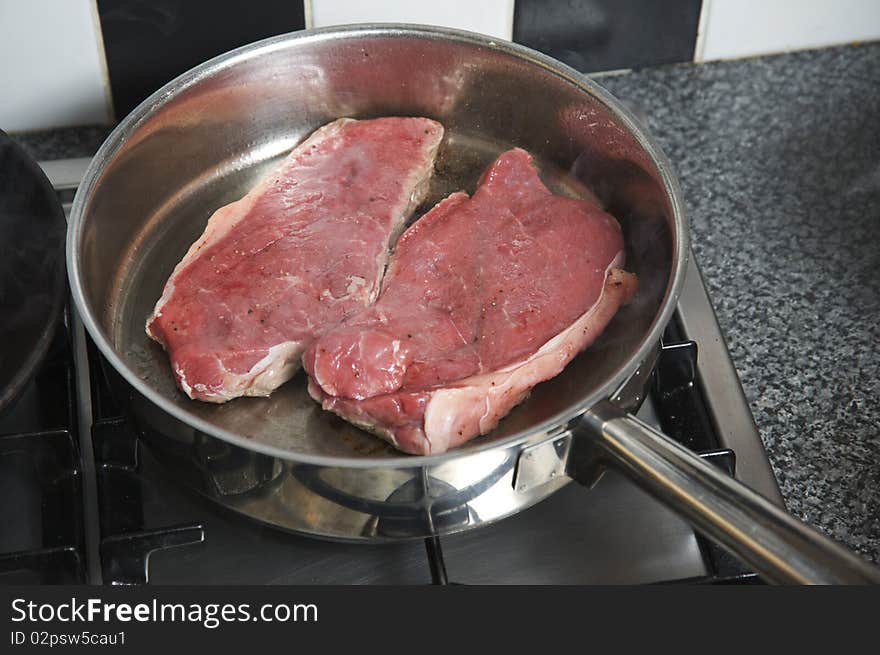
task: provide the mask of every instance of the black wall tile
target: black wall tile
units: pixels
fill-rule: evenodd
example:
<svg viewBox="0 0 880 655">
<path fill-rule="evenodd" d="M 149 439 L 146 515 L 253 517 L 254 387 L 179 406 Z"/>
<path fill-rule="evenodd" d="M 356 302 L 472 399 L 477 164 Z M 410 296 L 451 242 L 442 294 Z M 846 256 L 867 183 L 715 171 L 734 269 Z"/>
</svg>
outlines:
<svg viewBox="0 0 880 655">
<path fill-rule="evenodd" d="M 702 0 L 515 0 L 514 40 L 554 57 L 584 72 L 634 68 L 692 60 Z"/>
<path fill-rule="evenodd" d="M 97 0 L 116 117 L 120 119 L 151 93 L 184 71 L 216 55 L 237 47 L 263 38 L 304 28 L 303 3 L 299 0 L 252 0 L 245 2 L 226 0 Z"/>
</svg>

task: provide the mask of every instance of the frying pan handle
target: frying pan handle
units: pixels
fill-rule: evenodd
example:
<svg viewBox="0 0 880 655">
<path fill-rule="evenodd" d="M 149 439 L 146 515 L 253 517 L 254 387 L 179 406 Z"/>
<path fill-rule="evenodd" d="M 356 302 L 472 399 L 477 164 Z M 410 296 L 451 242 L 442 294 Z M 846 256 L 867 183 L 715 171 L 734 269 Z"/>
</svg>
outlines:
<svg viewBox="0 0 880 655">
<path fill-rule="evenodd" d="M 575 427 L 568 462 L 568 474 L 585 485 L 594 483 L 597 464 L 609 464 L 627 475 L 637 484 L 680 514 L 700 531 L 742 559 L 767 581 L 779 583 L 844 584 L 880 583 L 880 571 L 828 538 L 794 518 L 761 496 L 638 419 L 605 401 L 591 409 Z"/>
</svg>

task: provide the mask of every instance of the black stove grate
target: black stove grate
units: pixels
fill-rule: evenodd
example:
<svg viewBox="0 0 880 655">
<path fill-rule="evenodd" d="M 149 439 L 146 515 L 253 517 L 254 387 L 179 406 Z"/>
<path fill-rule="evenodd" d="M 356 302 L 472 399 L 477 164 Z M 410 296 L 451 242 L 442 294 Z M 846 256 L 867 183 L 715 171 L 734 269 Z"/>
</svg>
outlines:
<svg viewBox="0 0 880 655">
<path fill-rule="evenodd" d="M 447 538 L 387 547 L 380 558 L 377 548 L 329 543 L 284 534 L 233 515 L 175 484 L 150 461 L 113 398 L 97 351 L 87 339 L 92 423 L 89 435 L 79 435 L 77 420 L 88 421 L 88 411 L 78 418 L 75 359 L 68 311 L 42 368 L 17 400 L 0 418 L 0 515 L 5 525 L 0 534 L 0 583 L 62 583 L 97 582 L 100 574 L 105 584 L 139 584 L 151 581 L 151 558 L 162 562 L 160 582 L 176 582 L 175 571 L 202 571 L 205 582 L 254 582 L 244 574 L 237 578 L 227 572 L 254 559 L 304 556 L 311 561 L 297 570 L 309 581 L 334 583 L 388 581 L 371 573 L 389 567 L 407 581 L 447 584 L 456 580 L 447 571 L 446 561 L 451 561 L 453 573 L 463 545 Z M 695 382 L 697 347 L 686 339 L 675 321 L 667 329 L 661 356 L 654 374 L 652 397 L 661 429 L 732 475 L 735 467 L 735 453 L 720 447 L 703 396 Z M 735 558 L 697 534 L 696 540 L 708 574 L 666 582 L 749 584 L 761 581 Z M 84 500 L 85 470 L 90 471 L 94 463 L 98 502 Z M 477 533 L 475 557 L 493 557 L 479 546 L 484 538 Z M 224 547 L 211 551 L 205 546 L 219 543 Z M 281 576 L 265 581 L 289 582 Z M 100 558 L 100 572 L 92 565 Z M 412 562 L 412 571 L 402 561 Z"/>
<path fill-rule="evenodd" d="M 62 325 L 48 357 L 37 376 L 0 421 L 0 498 L 10 501 L 0 508 L 8 526 L 0 539 L 0 582 L 47 584 L 87 582 L 84 530 L 81 450 L 78 443 L 74 364 L 67 320 Z M 105 584 L 142 584 L 150 581 L 150 556 L 179 546 L 192 546 L 212 537 L 199 515 L 182 514 L 171 522 L 150 517 L 144 507 L 163 503 L 165 479 L 158 483 L 144 476 L 140 443 L 113 397 L 96 350 L 89 341 L 93 423 L 90 434 L 96 462 L 101 573 Z M 720 448 L 701 394 L 695 382 L 697 347 L 693 342 L 683 341 L 674 323 L 668 330 L 654 375 L 652 396 L 661 428 L 668 434 L 732 475 L 735 467 L 735 453 Z M 739 584 L 761 581 L 735 558 L 700 536 L 696 537 L 708 571 L 706 576 L 668 582 Z M 424 540 L 425 582 L 442 585 L 455 581 L 447 574 L 441 538 Z M 344 557 L 359 557 L 355 549 Z M 186 556 L 198 558 L 197 550 Z M 248 520 L 232 517 L 244 525 Z"/>
<path fill-rule="evenodd" d="M 660 425 L 664 433 L 699 453 L 701 457 L 733 477 L 737 458 L 732 450 L 720 448 L 701 394 L 696 385 L 697 343 L 681 340 L 677 325 L 673 323 L 666 332 L 662 349 L 653 375 L 652 392 Z M 697 540 L 709 572 L 707 576 L 666 582 L 717 584 L 760 584 L 760 578 L 735 557 L 698 534 Z M 433 584 L 438 585 L 449 584 L 440 539 L 436 537 L 424 540 Z"/>
<path fill-rule="evenodd" d="M 35 376 L 0 419 L 0 512 L 4 525 L 0 535 L 0 584 L 51 584 L 80 583 L 86 581 L 81 455 L 76 431 L 76 406 L 72 349 L 66 319 L 60 326 L 45 361 Z"/>
<path fill-rule="evenodd" d="M 143 474 L 141 460 L 146 456 L 142 451 L 138 439 L 114 401 L 95 350 L 90 343 L 93 378 L 93 407 L 96 419 L 92 432 L 97 468 L 101 524 L 101 557 L 104 582 L 110 584 L 139 584 L 150 580 L 149 561 L 151 555 L 164 550 L 211 541 L 211 529 L 198 519 L 153 526 L 152 520 L 144 515 L 144 506 L 152 504 L 144 496 L 156 494 L 151 475 Z M 701 394 L 695 382 L 697 347 L 693 342 L 683 341 L 673 324 L 667 332 L 654 375 L 652 394 L 661 426 L 666 433 L 732 475 L 735 467 L 735 455 L 732 450 L 720 448 Z M 755 583 L 759 579 L 735 558 L 698 535 L 697 540 L 708 570 L 708 576 L 668 582 L 713 583 Z M 441 538 L 428 538 L 424 542 L 428 576 L 425 581 L 439 585 L 454 583 L 447 572 Z M 245 526 L 250 520 L 234 517 Z M 192 550 L 187 557 L 199 560 Z"/>
</svg>

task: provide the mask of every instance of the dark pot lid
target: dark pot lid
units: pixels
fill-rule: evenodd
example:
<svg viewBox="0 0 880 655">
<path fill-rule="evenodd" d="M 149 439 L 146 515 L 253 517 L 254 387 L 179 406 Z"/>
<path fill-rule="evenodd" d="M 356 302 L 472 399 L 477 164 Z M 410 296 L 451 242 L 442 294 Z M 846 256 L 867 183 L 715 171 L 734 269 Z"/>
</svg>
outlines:
<svg viewBox="0 0 880 655">
<path fill-rule="evenodd" d="M 40 168 L 21 147 L 0 130 L 0 413 L 4 410 L 19 394 L 42 362 L 52 342 L 63 306 L 66 286 L 63 250 L 66 226 L 63 209 L 49 181 Z"/>
</svg>

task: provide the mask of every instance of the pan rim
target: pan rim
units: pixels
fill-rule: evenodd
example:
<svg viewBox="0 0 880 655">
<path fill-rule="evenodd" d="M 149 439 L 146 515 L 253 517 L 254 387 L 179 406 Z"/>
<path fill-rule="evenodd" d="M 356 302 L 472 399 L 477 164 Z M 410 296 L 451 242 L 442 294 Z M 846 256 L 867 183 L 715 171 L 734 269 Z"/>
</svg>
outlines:
<svg viewBox="0 0 880 655">
<path fill-rule="evenodd" d="M 69 219 L 66 247 L 67 267 L 73 300 L 84 326 L 101 353 L 135 391 L 162 410 L 191 427 L 236 446 L 287 461 L 325 467 L 358 469 L 431 467 L 491 451 L 525 446 L 553 438 L 597 403 L 610 397 L 636 370 L 655 347 L 674 312 L 684 281 L 689 251 L 688 229 L 681 191 L 670 162 L 659 146 L 626 107 L 599 84 L 565 64 L 525 46 L 466 31 L 432 26 L 388 23 L 372 23 L 312 29 L 287 33 L 252 43 L 217 56 L 185 72 L 149 96 L 116 126 L 92 159 L 75 196 Z M 286 47 L 292 43 L 362 37 L 367 36 L 398 37 L 447 40 L 493 50 L 539 67 L 596 98 L 621 122 L 654 163 L 671 204 L 674 229 L 671 274 L 658 312 L 633 355 L 602 385 L 593 389 L 574 407 L 564 410 L 533 426 L 502 439 L 462 447 L 438 454 L 415 456 L 405 454 L 380 459 L 307 454 L 262 443 L 219 427 L 177 405 L 142 380 L 122 359 L 96 318 L 97 313 L 84 297 L 78 253 L 83 229 L 84 212 L 104 168 L 134 131 L 157 110 L 172 98 L 203 79 L 240 61 Z"/>
</svg>

